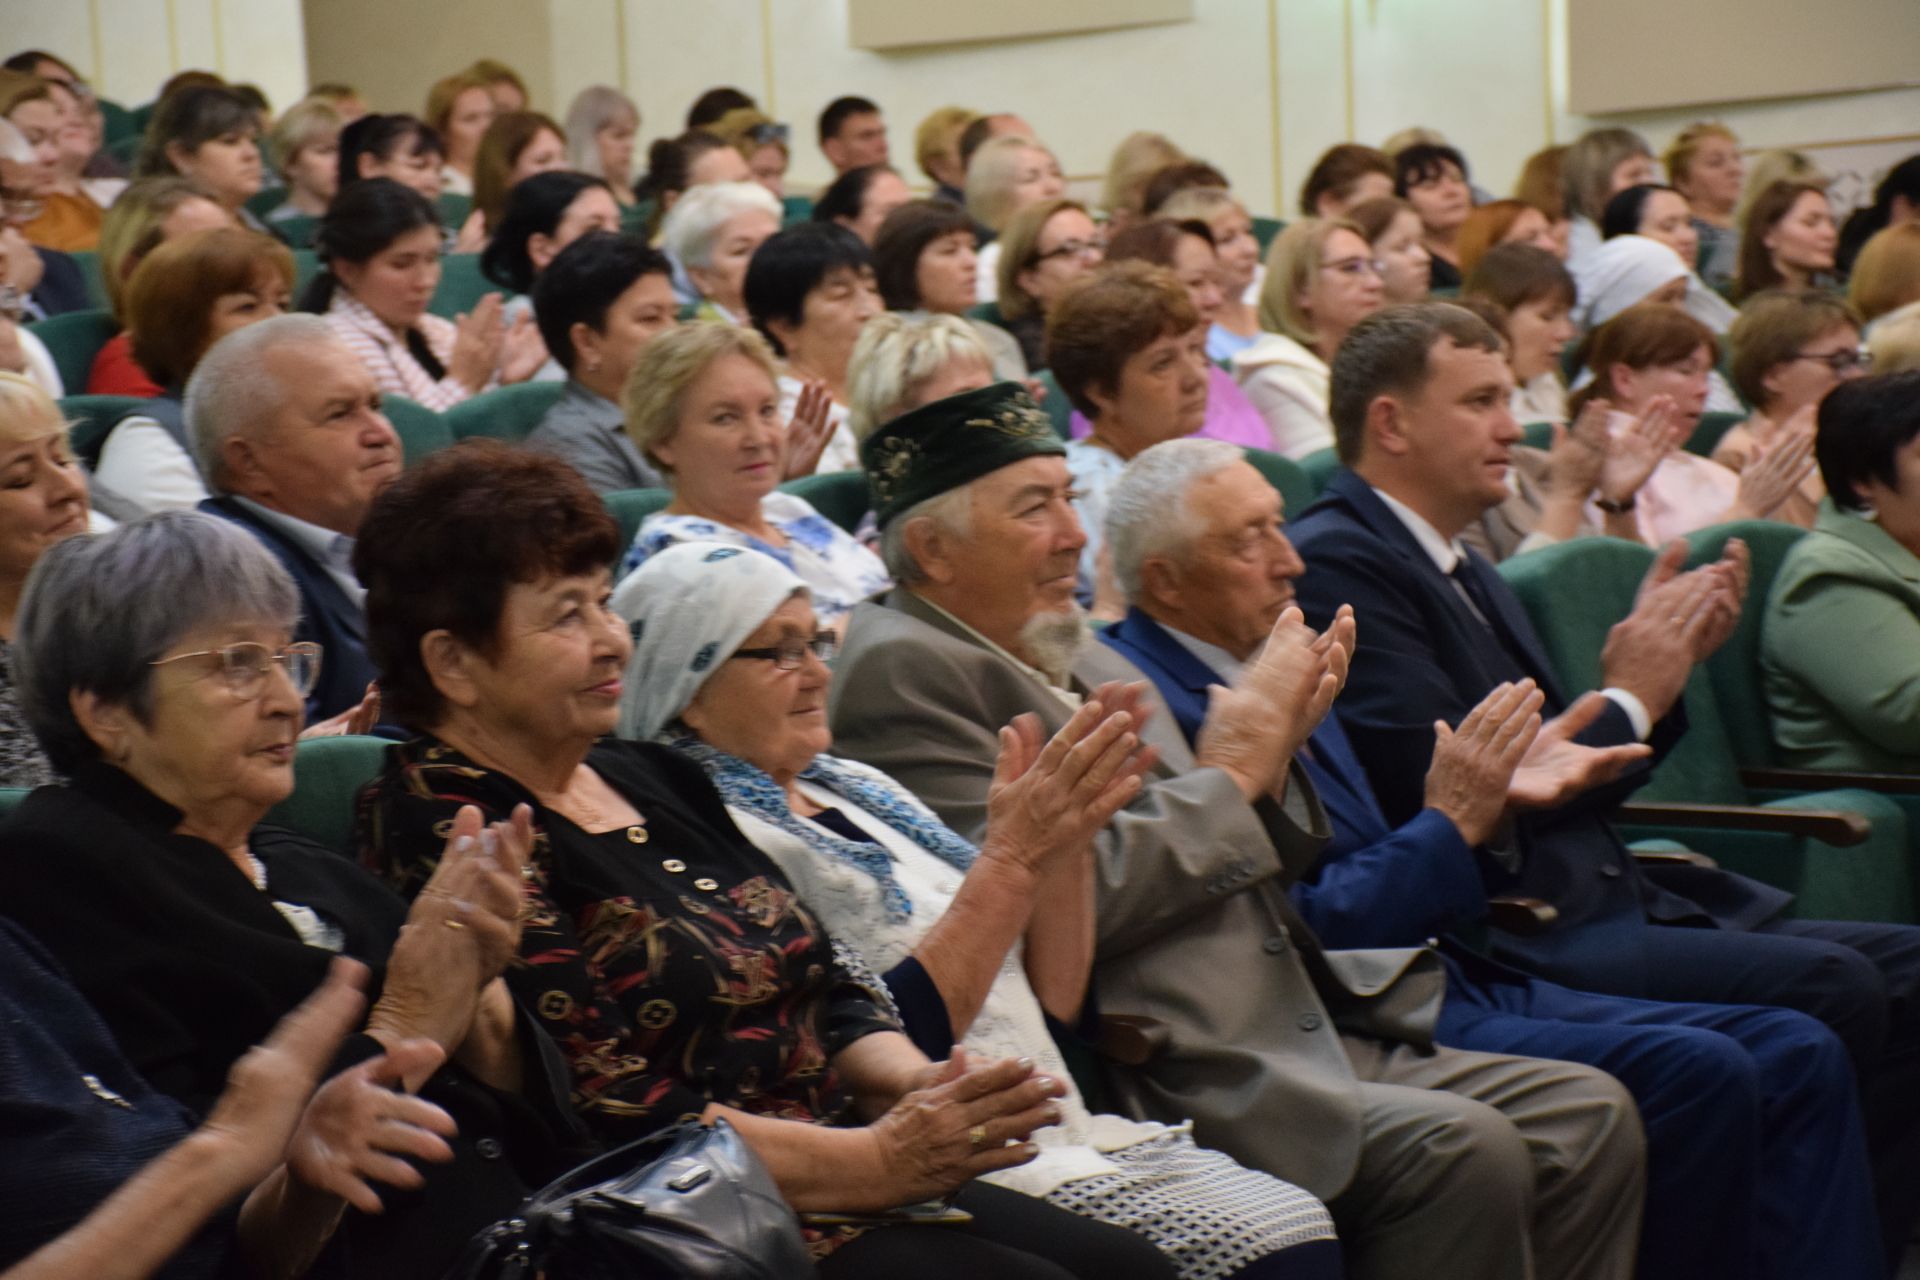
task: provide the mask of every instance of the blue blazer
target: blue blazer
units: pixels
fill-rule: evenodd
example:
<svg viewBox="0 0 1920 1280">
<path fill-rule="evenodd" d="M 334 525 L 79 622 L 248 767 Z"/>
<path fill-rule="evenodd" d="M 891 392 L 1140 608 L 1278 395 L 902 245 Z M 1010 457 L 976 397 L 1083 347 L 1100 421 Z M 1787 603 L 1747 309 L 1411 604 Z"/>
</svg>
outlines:
<svg viewBox="0 0 1920 1280">
<path fill-rule="evenodd" d="M 1329 947 L 1337 949 L 1422 945 L 1426 940 L 1480 920 L 1486 912 L 1486 892 L 1474 855 L 1450 820 L 1425 808 L 1397 829 L 1388 823 L 1337 718 L 1329 715 L 1314 733 L 1301 761 L 1328 814 L 1333 837 L 1310 872 L 1288 890 L 1297 909 Z M 1127 658 L 1153 681 L 1190 744 L 1195 740 L 1205 714 L 1209 687 L 1224 680 L 1148 615 L 1133 608 L 1124 620 L 1104 630 L 1100 638 Z"/>
<path fill-rule="evenodd" d="M 46 318 L 91 307 L 84 274 L 77 261 L 68 254 L 35 246 L 35 251 L 41 260 L 43 268 L 42 279 L 31 295 L 31 302 Z M 68 394 L 78 394 L 74 388 L 67 388 Z"/>
<path fill-rule="evenodd" d="M 1532 677 L 1546 694 L 1545 715 L 1555 715 L 1568 705 L 1542 646 L 1517 598 L 1483 557 L 1468 549 L 1465 569 L 1493 615 L 1483 624 L 1409 531 L 1361 478 L 1343 469 L 1332 478 L 1321 499 L 1288 528 L 1307 568 L 1296 589 L 1310 624 L 1325 627 L 1341 603 L 1353 605 L 1359 625 L 1359 648 L 1340 703 L 1342 721 L 1389 822 L 1408 822 L 1422 807 L 1436 719 L 1456 724 L 1499 682 Z M 1521 815 L 1513 823 L 1512 858 L 1483 857 L 1483 875 L 1490 891 L 1539 897 L 1560 908 L 1560 925 L 1540 938 L 1502 941 L 1519 954 L 1556 954 L 1618 944 L 1649 920 L 1749 928 L 1779 913 L 1791 896 L 1736 875 L 1690 869 L 1658 885 L 1642 873 L 1606 819 L 1637 788 L 1686 727 L 1678 705 L 1651 735 L 1654 757 L 1609 786 L 1596 788 L 1553 812 Z M 1621 708 L 1611 705 L 1580 737 L 1594 746 L 1633 741 L 1631 723 Z"/>
<path fill-rule="evenodd" d="M 260 520 L 230 497 L 220 496 L 199 503 L 200 510 L 239 524 L 257 537 L 291 574 L 301 597 L 301 617 L 295 632 L 295 640 L 319 642 L 323 649 L 321 674 L 307 702 L 307 723 L 334 716 L 361 702 L 368 684 L 377 679 L 378 672 L 368 652 L 364 611 L 308 552 L 277 529 Z"/>
</svg>

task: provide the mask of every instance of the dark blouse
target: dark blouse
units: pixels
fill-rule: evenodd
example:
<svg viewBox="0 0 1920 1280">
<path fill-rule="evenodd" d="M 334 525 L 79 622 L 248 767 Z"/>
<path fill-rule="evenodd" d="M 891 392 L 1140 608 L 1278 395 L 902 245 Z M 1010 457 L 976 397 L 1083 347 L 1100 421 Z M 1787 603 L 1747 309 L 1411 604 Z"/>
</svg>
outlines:
<svg viewBox="0 0 1920 1280">
<path fill-rule="evenodd" d="M 642 814 L 640 826 L 594 835 L 544 807 L 512 778 L 477 766 L 443 743 L 424 737 L 389 749 L 387 769 L 361 793 L 359 836 L 363 857 L 406 893 L 416 893 L 434 866 L 448 825 L 462 805 L 476 804 L 489 821 L 506 818 L 518 802 L 533 805 L 537 833 L 520 961 L 507 974 L 522 1002 L 534 1010 L 572 1063 L 575 1102 L 596 1135 L 609 1142 L 634 1140 L 718 1104 L 769 1117 L 833 1123 L 845 1118 L 849 1104 L 828 1062 L 862 1035 L 900 1029 L 874 979 L 833 943 L 772 862 L 740 834 L 701 768 L 661 746 L 606 740 L 589 754 L 587 763 Z"/>
</svg>

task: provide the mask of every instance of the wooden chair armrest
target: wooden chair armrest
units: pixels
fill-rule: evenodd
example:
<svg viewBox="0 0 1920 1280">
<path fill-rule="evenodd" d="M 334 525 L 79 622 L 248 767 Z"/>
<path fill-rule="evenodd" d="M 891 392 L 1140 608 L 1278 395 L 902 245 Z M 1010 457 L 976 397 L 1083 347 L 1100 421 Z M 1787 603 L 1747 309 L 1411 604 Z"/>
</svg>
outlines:
<svg viewBox="0 0 1920 1280">
<path fill-rule="evenodd" d="M 1109 1014 L 1100 1018 L 1098 1047 L 1102 1056 L 1123 1065 L 1136 1067 L 1146 1064 L 1165 1047 L 1170 1034 L 1164 1023 L 1143 1015 Z"/>
<path fill-rule="evenodd" d="M 1717 862 L 1706 855 L 1690 850 L 1636 850 L 1632 851 L 1636 863 L 1643 866 L 1691 866 L 1710 870 L 1718 868 Z"/>
<path fill-rule="evenodd" d="M 1543 933 L 1558 920 L 1560 913 L 1552 904 L 1536 898 L 1510 896 L 1489 899 L 1488 924 L 1504 932 L 1521 936 L 1533 936 Z"/>
<path fill-rule="evenodd" d="M 1617 813 L 1618 822 L 1629 825 L 1708 828 L 1775 833 L 1816 839 L 1829 844 L 1843 847 L 1862 844 L 1872 831 L 1868 819 L 1856 813 L 1834 810 L 1805 810 L 1765 807 L 1678 803 L 1636 803 L 1622 806 Z"/>
<path fill-rule="evenodd" d="M 1920 795 L 1920 774 L 1903 774 L 1753 767 L 1739 770 L 1743 785 L 1756 789 L 1814 791 L 1850 788 L 1897 795 Z"/>
</svg>

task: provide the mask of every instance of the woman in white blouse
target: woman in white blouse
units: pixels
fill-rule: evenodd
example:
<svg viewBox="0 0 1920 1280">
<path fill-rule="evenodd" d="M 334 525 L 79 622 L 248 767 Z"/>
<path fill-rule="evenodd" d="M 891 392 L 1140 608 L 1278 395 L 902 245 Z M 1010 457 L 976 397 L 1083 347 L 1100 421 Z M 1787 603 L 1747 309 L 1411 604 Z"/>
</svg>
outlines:
<svg viewBox="0 0 1920 1280">
<path fill-rule="evenodd" d="M 526 381 L 547 357 L 530 314 L 505 324 L 500 296 L 489 293 L 470 312 L 449 321 L 426 311 L 440 280 L 442 235 L 434 207 L 416 192 L 387 178 L 358 181 L 342 190 L 322 222 L 316 244 L 324 267 L 301 300 L 302 309 L 320 313 L 369 369 L 382 393 L 401 396 L 440 411 L 498 384 Z"/>
</svg>

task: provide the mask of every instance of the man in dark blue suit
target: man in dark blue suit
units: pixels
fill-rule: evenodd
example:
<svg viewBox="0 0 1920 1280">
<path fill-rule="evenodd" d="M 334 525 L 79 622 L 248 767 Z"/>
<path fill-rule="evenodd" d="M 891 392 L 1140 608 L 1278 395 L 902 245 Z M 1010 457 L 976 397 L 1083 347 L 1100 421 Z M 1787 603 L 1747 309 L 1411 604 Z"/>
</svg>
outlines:
<svg viewBox="0 0 1920 1280">
<path fill-rule="evenodd" d="M 1629 1087 L 1640 1107 L 1648 1141 L 1648 1190 L 1639 1272 L 1644 1277 L 1875 1275 L 1883 1268 L 1867 1158 L 1847 1054 L 1833 1033 L 1805 1014 L 1774 1008 L 1670 1003 L 1586 994 L 1485 959 L 1453 939 L 1442 938 L 1449 983 L 1435 1035 L 1451 1047 L 1569 1059 L 1607 1069 Z M 1315 871 L 1290 892 L 1315 931 L 1345 947 L 1412 944 L 1480 924 L 1488 913 L 1487 891 L 1473 852 L 1504 824 L 1510 806 L 1555 804 L 1644 758 L 1645 747 L 1588 748 L 1570 741 L 1577 717 L 1540 734 L 1541 692 L 1526 681 L 1498 686 L 1454 730 L 1441 726 L 1420 809 L 1397 828 L 1388 823 L 1337 719 L 1327 718 L 1300 757 L 1327 810 L 1334 834 Z M 1281 498 L 1230 445 L 1178 440 L 1141 454 L 1111 491 L 1108 532 L 1115 571 L 1132 607 L 1102 638 L 1151 678 L 1190 740 L 1200 731 L 1212 687 L 1232 682 L 1288 602 L 1303 565 L 1280 528 Z"/>
<path fill-rule="evenodd" d="M 365 367 L 318 316 L 292 315 L 265 320 L 225 336 L 202 358 L 186 388 L 185 415 L 197 460 L 212 496 L 199 509 L 243 525 L 284 564 L 301 592 L 302 612 L 295 639 L 322 644 L 322 670 L 308 703 L 308 724 L 328 723 L 339 732 L 365 732 L 373 724 L 378 703 L 371 686 L 378 674 L 367 651 L 364 591 L 350 567 L 354 538 L 376 494 L 399 474 L 402 459 L 400 439 L 379 408 L 378 391 Z"/>
<path fill-rule="evenodd" d="M 1297 594 L 1310 621 L 1349 603 L 1364 622 L 1340 717 L 1389 822 L 1405 822 L 1420 809 L 1436 720 L 1454 725 L 1498 683 L 1531 677 L 1546 695 L 1545 715 L 1560 716 L 1569 707 L 1522 607 L 1487 563 L 1457 540 L 1465 525 L 1505 497 L 1508 454 L 1521 435 L 1507 407 L 1511 382 L 1497 335 L 1477 317 L 1447 303 L 1389 308 L 1356 326 L 1334 361 L 1330 406 L 1344 468 L 1293 529 L 1306 566 Z M 1651 999 L 1782 1006 L 1811 1014 L 1834 1028 L 1853 1056 L 1876 1160 L 1884 1231 L 1891 1247 L 1903 1241 L 1920 1203 L 1920 1090 L 1920 928 L 1782 919 L 1789 895 L 1727 872 L 1693 870 L 1659 881 L 1641 872 L 1607 820 L 1643 772 L 1544 811 L 1516 813 L 1503 836 L 1479 849 L 1480 869 L 1491 891 L 1541 897 L 1559 909 L 1559 923 L 1537 936 L 1494 935 L 1495 950 L 1545 976 L 1593 991 Z M 1649 741 L 1656 756 L 1685 729 L 1678 701 L 1690 668 L 1723 641 L 1745 593 L 1743 551 L 1705 576 L 1676 574 L 1677 558 L 1663 555 L 1633 612 L 1613 628 L 1602 656 L 1606 707 L 1578 736 L 1587 745 Z"/>
</svg>

